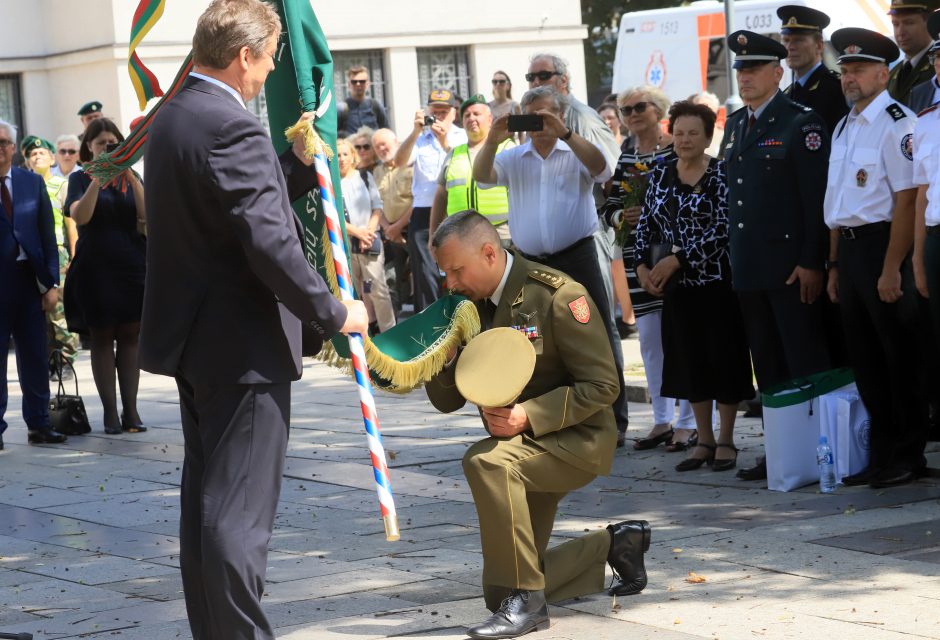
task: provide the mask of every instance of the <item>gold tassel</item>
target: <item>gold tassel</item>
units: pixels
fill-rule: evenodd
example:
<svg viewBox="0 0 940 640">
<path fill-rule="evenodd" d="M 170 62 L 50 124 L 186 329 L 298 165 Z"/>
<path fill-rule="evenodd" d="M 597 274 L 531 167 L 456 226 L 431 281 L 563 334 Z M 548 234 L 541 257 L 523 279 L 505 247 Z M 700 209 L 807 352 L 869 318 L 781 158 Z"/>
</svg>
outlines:
<svg viewBox="0 0 940 640">
<path fill-rule="evenodd" d="M 314 119 L 310 119 L 302 120 L 285 130 L 285 136 L 290 143 L 294 142 L 296 138 L 302 137 L 304 141 L 305 154 L 309 160 L 319 153 L 323 153 L 328 159 L 332 160 L 334 156 L 333 152 L 330 146 L 324 142 L 316 131 L 314 124 Z"/>
</svg>

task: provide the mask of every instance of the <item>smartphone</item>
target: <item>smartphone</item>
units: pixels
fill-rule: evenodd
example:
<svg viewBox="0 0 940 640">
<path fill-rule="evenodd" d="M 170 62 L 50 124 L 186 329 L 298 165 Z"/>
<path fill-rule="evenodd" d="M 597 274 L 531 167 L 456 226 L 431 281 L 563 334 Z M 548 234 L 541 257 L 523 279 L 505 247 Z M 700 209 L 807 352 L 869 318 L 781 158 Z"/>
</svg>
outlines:
<svg viewBox="0 0 940 640">
<path fill-rule="evenodd" d="M 105 149 L 107 153 L 111 153 L 117 149 L 119 145 L 119 143 L 110 143 L 106 145 L 106 149 Z"/>
<path fill-rule="evenodd" d="M 543 116 L 538 114 L 526 114 L 524 115 L 510 115 L 508 119 L 508 131 L 513 132 L 543 131 L 544 122 Z"/>
</svg>

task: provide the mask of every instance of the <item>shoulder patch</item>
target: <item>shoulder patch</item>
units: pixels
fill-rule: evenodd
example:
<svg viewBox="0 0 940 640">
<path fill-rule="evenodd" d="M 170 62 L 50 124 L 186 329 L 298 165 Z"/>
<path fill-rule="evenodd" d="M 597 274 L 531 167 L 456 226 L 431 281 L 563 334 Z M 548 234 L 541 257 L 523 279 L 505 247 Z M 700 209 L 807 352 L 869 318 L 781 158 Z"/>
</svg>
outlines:
<svg viewBox="0 0 940 640">
<path fill-rule="evenodd" d="M 537 281 L 556 289 L 562 286 L 567 280 L 562 276 L 537 269 L 533 269 L 528 272 L 529 277 Z"/>
<path fill-rule="evenodd" d="M 906 115 L 901 107 L 896 103 L 891 103 L 885 109 L 887 113 L 891 116 L 894 121 L 898 121 L 906 117 Z"/>
<path fill-rule="evenodd" d="M 921 111 L 916 115 L 919 117 L 937 110 L 940 106 L 940 102 L 939 102 Z"/>
<path fill-rule="evenodd" d="M 575 320 L 582 324 L 587 324 L 590 320 L 591 315 L 590 308 L 585 296 L 583 295 L 569 303 L 568 306 Z"/>
<path fill-rule="evenodd" d="M 913 134 L 909 133 L 905 134 L 901 141 L 900 146 L 902 153 L 906 159 L 913 160 L 913 143 L 912 145 Z"/>
</svg>

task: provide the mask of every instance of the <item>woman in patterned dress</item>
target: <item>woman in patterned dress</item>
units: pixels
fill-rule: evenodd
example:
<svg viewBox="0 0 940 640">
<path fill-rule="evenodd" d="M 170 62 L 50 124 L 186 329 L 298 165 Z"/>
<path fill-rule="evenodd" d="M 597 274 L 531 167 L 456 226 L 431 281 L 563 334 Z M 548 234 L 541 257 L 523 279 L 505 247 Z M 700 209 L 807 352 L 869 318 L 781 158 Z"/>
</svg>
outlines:
<svg viewBox="0 0 940 640">
<path fill-rule="evenodd" d="M 714 129 L 715 115 L 708 107 L 680 101 L 670 108 L 669 130 L 675 135 L 674 147 L 677 158 L 656 167 L 650 177 L 644 205 L 636 230 L 635 267 L 640 283 L 649 294 L 663 300 L 662 337 L 664 357 L 662 394 L 691 401 L 699 439 L 691 455 L 676 466 L 677 471 L 688 471 L 709 463 L 715 472 L 735 468 L 737 453 L 732 437 L 738 402 L 753 397 L 749 354 L 738 301 L 732 289 L 728 245 L 727 188 L 724 162 L 705 155 Z M 653 243 L 671 248 L 669 254 L 654 264 L 651 256 Z M 718 402 L 720 431 L 716 442 L 711 421 L 713 400 Z"/>
</svg>

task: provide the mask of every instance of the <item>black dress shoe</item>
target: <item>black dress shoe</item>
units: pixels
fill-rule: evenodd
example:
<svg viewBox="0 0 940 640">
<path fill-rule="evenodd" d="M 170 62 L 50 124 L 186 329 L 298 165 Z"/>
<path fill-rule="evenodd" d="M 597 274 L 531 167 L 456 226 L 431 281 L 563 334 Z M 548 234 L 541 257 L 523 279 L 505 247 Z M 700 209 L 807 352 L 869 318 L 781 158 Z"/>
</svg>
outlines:
<svg viewBox="0 0 940 640">
<path fill-rule="evenodd" d="M 879 470 L 872 467 L 868 467 L 860 472 L 846 476 L 842 480 L 843 486 L 857 486 L 866 485 L 878 474 Z"/>
<path fill-rule="evenodd" d="M 121 417 L 121 431 L 117 432 L 137 433 L 146 432 L 147 428 L 141 424 L 137 424 L 133 423 L 126 419 L 124 414 L 122 412 Z"/>
<path fill-rule="evenodd" d="M 607 594 L 613 596 L 631 595 L 641 592 L 647 584 L 647 575 L 644 563 L 644 553 L 650 548 L 651 530 L 647 520 L 621 522 L 607 527 L 611 537 L 611 544 L 607 560 L 614 573 L 615 579 Z"/>
<path fill-rule="evenodd" d="M 873 488 L 887 488 L 911 483 L 917 478 L 917 474 L 913 471 L 906 469 L 885 469 L 873 475 L 869 482 L 869 486 Z"/>
<path fill-rule="evenodd" d="M 59 444 L 67 441 L 67 436 L 63 434 L 56 432 L 51 429 L 45 430 L 30 430 L 28 433 L 28 442 L 31 444 Z"/>
<path fill-rule="evenodd" d="M 671 440 L 675 434 L 674 428 L 670 428 L 667 430 L 657 435 L 644 438 L 635 441 L 633 446 L 634 450 L 647 450 L 652 449 Z"/>
<path fill-rule="evenodd" d="M 736 475 L 737 478 L 748 481 L 759 480 L 763 480 L 767 478 L 766 457 L 760 457 L 754 467 L 739 469 Z"/>
<path fill-rule="evenodd" d="M 504 599 L 499 609 L 483 623 L 469 628 L 467 634 L 470 638 L 479 639 L 494 639 L 513 638 L 534 631 L 546 630 L 551 626 L 543 590 L 531 591 L 514 589 L 509 597 Z"/>
</svg>

